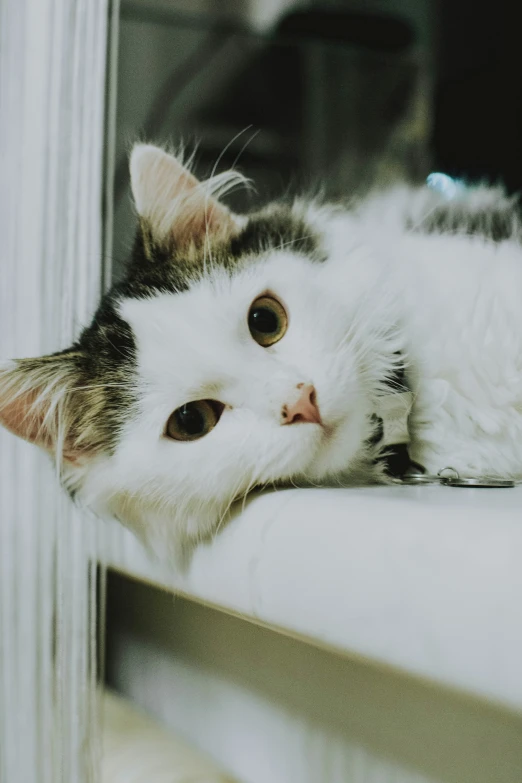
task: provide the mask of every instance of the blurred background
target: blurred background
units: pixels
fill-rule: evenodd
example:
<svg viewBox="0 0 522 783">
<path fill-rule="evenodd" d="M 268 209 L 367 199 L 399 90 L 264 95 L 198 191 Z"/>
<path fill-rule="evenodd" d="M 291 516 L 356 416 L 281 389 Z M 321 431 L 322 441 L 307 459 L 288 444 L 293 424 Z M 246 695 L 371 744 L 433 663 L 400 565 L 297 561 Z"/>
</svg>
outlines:
<svg viewBox="0 0 522 783">
<path fill-rule="evenodd" d="M 487 4 L 470 0 L 334 0 L 303 2 L 292 0 L 121 0 L 116 109 L 116 162 L 114 188 L 114 273 L 117 277 L 133 239 L 134 219 L 130 203 L 127 157 L 131 144 L 138 139 L 178 145 L 181 140 L 197 145 L 196 170 L 201 177 L 236 165 L 256 182 L 253 194 L 238 193 L 230 206 L 243 212 L 289 190 L 322 188 L 328 197 L 344 197 L 400 179 L 419 182 L 432 170 L 494 182 L 502 180 L 512 192 L 522 186 L 519 51 L 516 20 L 518 4 L 505 0 Z"/>
</svg>

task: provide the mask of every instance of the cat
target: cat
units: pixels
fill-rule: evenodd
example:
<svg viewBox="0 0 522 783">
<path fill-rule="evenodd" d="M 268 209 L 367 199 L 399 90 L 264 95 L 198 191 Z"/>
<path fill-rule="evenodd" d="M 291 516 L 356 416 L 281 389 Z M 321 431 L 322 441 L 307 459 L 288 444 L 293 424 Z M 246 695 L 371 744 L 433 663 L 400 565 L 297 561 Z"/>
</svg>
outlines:
<svg viewBox="0 0 522 783">
<path fill-rule="evenodd" d="M 213 533 L 233 501 L 259 486 L 305 482 L 316 484 L 390 481 L 386 457 L 394 437 L 383 437 L 383 400 L 403 407 L 408 430 L 409 458 L 431 474 L 449 466 L 468 476 L 522 476 L 522 230 L 517 201 L 498 187 L 454 185 L 453 189 L 400 186 L 342 206 L 304 199 L 271 204 L 252 215 L 234 215 L 219 199 L 245 178 L 230 171 L 200 183 L 179 158 L 153 145 L 139 144 L 132 151 L 129 171 L 139 227 L 125 277 L 105 295 L 93 319 L 70 348 L 49 356 L 4 362 L 0 367 L 0 420 L 5 427 L 55 456 L 65 489 L 101 516 L 113 516 L 135 531 L 156 552 L 164 553 Z"/>
</svg>

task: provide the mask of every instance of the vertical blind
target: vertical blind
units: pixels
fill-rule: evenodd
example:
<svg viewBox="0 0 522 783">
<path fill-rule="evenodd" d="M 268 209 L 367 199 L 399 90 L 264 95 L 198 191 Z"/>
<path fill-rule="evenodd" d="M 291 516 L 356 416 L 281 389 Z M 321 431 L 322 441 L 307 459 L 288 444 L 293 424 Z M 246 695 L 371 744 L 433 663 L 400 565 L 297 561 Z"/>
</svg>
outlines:
<svg viewBox="0 0 522 783">
<path fill-rule="evenodd" d="M 57 351 L 71 342 L 94 308 L 102 286 L 102 208 L 105 84 L 109 0 L 0 0 L 0 360 Z M 54 467 L 47 457 L 2 430 L 0 440 L 0 783 L 88 783 L 97 779 L 98 729 L 96 693 L 95 525 L 80 514 L 58 488 Z"/>
</svg>

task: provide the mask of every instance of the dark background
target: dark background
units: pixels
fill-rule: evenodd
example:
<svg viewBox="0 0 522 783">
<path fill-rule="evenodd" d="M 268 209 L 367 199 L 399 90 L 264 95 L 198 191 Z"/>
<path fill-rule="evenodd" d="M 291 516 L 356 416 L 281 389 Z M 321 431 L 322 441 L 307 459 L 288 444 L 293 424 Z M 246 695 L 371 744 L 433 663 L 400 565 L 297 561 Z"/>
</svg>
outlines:
<svg viewBox="0 0 522 783">
<path fill-rule="evenodd" d="M 197 143 L 196 172 L 201 176 L 236 165 L 256 183 L 255 193 L 233 195 L 230 206 L 241 212 L 289 191 L 320 188 L 328 197 L 342 198 L 401 179 L 420 183 L 434 170 L 473 180 L 504 183 L 510 192 L 522 190 L 520 52 L 517 2 L 504 0 L 489 3 L 471 0 L 333 0 L 303 3 L 279 0 L 280 10 L 264 25 L 245 14 L 245 8 L 269 8 L 263 1 L 209 0 L 121 0 L 117 122 L 117 163 L 114 187 L 116 275 L 132 241 L 134 221 L 129 195 L 127 160 L 129 148 L 137 138 L 173 145 Z"/>
<path fill-rule="evenodd" d="M 501 0 L 490 3 L 474 2 L 470 0 L 439 0 L 439 32 L 438 67 L 434 100 L 434 125 L 432 143 L 434 161 L 437 167 L 449 173 L 464 174 L 473 178 L 486 178 L 490 181 L 502 180 L 510 190 L 520 190 L 522 186 L 521 58 L 519 6 L 515 1 Z"/>
</svg>

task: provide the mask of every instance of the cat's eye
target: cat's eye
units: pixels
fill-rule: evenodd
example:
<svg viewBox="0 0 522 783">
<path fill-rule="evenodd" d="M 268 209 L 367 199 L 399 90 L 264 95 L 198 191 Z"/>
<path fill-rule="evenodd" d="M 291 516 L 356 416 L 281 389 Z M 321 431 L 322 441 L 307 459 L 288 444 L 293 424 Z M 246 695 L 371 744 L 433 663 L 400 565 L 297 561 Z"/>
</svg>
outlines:
<svg viewBox="0 0 522 783">
<path fill-rule="evenodd" d="M 199 439 L 209 433 L 217 425 L 225 406 L 220 402 L 213 400 L 199 400 L 187 403 L 174 411 L 169 417 L 165 432 L 166 436 L 172 439 L 182 441 L 191 441 Z"/>
<path fill-rule="evenodd" d="M 263 347 L 268 347 L 278 342 L 283 337 L 287 330 L 288 324 L 288 318 L 284 307 L 273 295 L 266 294 L 257 298 L 251 305 L 248 315 L 248 324 L 251 335 L 256 342 Z"/>
</svg>

